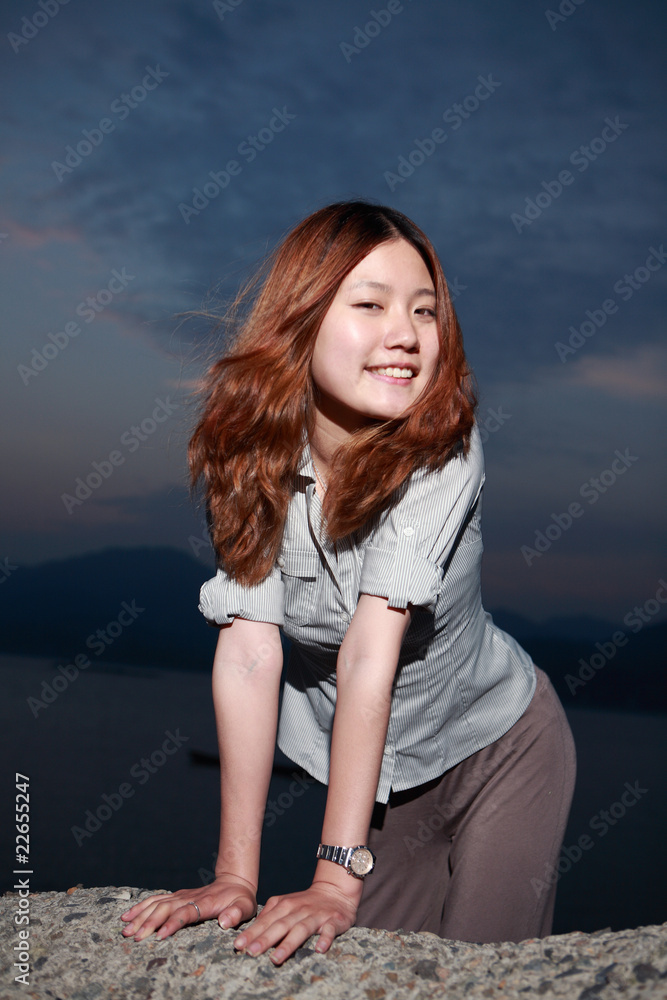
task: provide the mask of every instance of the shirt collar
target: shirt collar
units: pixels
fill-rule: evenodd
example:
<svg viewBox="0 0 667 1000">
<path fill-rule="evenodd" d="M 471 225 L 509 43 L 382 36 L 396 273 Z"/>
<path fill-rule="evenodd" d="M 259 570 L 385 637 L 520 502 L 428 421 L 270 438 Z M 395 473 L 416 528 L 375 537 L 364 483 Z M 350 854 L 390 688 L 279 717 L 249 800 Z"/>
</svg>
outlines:
<svg viewBox="0 0 667 1000">
<path fill-rule="evenodd" d="M 300 463 L 297 472 L 300 475 L 304 475 L 308 476 L 315 481 L 315 475 L 309 443 L 306 437 L 304 444 Z"/>
</svg>

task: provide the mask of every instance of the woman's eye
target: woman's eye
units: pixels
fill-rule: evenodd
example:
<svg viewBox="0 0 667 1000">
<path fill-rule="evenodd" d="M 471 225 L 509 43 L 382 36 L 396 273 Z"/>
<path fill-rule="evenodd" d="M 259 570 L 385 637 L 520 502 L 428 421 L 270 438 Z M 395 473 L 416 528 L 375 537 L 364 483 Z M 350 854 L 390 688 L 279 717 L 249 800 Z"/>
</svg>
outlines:
<svg viewBox="0 0 667 1000">
<path fill-rule="evenodd" d="M 376 302 L 362 301 L 364 302 L 355 303 L 354 306 L 356 308 L 374 310 L 381 310 L 382 306 Z M 421 315 L 425 315 L 431 318 L 435 318 L 436 314 L 436 310 L 432 307 L 420 307 L 415 310 L 415 314 Z"/>
</svg>

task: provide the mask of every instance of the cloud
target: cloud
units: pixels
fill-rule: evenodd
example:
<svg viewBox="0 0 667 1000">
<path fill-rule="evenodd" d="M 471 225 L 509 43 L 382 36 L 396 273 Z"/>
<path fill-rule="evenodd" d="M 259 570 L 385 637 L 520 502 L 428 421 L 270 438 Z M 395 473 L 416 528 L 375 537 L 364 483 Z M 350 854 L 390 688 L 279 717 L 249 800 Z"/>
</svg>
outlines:
<svg viewBox="0 0 667 1000">
<path fill-rule="evenodd" d="M 654 345 L 639 346 L 635 353 L 612 357 L 586 356 L 573 364 L 569 371 L 569 384 L 574 386 L 593 389 L 617 398 L 641 400 L 655 399 L 667 402 L 667 349 Z"/>
<path fill-rule="evenodd" d="M 38 228 L 6 218 L 0 221 L 0 229 L 7 231 L 14 247 L 19 247 L 31 250 L 39 249 L 49 244 L 56 243 L 80 243 L 84 237 L 82 231 L 70 226 L 61 228 L 49 227 Z"/>
</svg>

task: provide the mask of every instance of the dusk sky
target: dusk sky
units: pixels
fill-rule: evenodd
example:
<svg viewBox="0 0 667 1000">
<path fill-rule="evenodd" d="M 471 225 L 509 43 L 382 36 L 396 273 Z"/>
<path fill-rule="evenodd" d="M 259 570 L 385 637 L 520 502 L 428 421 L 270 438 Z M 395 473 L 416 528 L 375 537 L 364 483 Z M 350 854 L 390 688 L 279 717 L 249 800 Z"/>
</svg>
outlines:
<svg viewBox="0 0 667 1000">
<path fill-rule="evenodd" d="M 257 261 L 299 220 L 330 201 L 361 197 L 391 205 L 414 219 L 434 241 L 449 281 L 480 392 L 479 420 L 486 442 L 484 603 L 540 619 L 559 614 L 594 614 L 620 626 L 626 613 L 654 598 L 667 572 L 664 544 L 667 236 L 665 229 L 665 7 L 656 0 L 519 1 L 381 0 L 376 3 L 267 0 L 169 2 L 6 1 L 0 15 L 1 161 L 0 254 L 4 372 L 0 557 L 19 567 L 119 546 L 167 545 L 199 555 L 191 541 L 202 529 L 187 496 L 185 450 L 193 413 L 189 398 L 210 349 L 202 323 L 182 322 L 179 314 L 232 294 Z"/>
</svg>

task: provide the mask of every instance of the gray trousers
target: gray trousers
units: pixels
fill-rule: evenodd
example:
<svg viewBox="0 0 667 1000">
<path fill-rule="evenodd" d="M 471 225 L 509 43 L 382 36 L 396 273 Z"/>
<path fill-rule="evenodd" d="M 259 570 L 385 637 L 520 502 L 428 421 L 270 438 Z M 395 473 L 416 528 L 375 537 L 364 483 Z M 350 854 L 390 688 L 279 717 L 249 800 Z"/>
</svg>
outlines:
<svg viewBox="0 0 667 1000">
<path fill-rule="evenodd" d="M 576 770 L 574 741 L 563 708 L 546 674 L 537 668 L 537 686 L 531 702 L 521 718 L 503 737 L 457 764 L 439 778 L 403 792 L 392 793 L 388 805 L 376 804 L 368 843 L 377 857 L 376 870 L 365 880 L 362 900 L 357 915 L 357 925 L 392 930 L 430 931 L 448 939 L 475 942 L 517 941 L 549 935 L 552 925 L 556 886 L 549 866 L 557 863 L 572 799 Z"/>
</svg>

